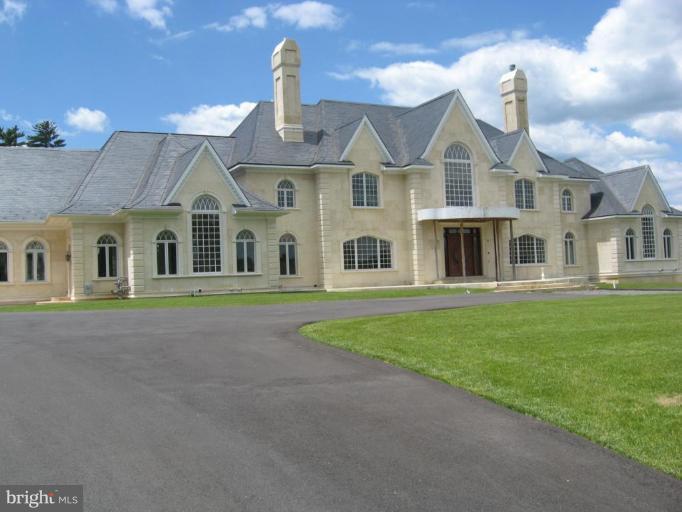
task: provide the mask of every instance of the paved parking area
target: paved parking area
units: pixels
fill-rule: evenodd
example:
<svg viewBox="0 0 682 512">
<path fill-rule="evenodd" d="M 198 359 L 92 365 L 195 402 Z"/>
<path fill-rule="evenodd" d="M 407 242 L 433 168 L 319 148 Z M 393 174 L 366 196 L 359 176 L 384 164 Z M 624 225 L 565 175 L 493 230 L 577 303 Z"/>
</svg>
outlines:
<svg viewBox="0 0 682 512">
<path fill-rule="evenodd" d="M 583 439 L 427 378 L 306 340 L 296 333 L 301 324 L 319 319 L 464 306 L 487 303 L 557 298 L 547 294 L 484 294 L 467 296 L 317 303 L 246 308 L 0 314 L 0 483 L 35 484 L 40 483 L 85 484 L 86 511 L 347 511 L 572 510 L 627 511 L 682 510 L 682 485 L 679 481 L 614 454 Z M 576 292 L 559 297 L 578 297 L 589 293 Z"/>
</svg>

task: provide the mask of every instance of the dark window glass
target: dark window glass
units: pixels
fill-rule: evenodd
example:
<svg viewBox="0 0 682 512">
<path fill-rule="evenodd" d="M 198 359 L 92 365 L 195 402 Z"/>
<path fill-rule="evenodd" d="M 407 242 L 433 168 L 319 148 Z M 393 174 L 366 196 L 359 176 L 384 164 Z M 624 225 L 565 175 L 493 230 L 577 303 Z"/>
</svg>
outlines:
<svg viewBox="0 0 682 512">
<path fill-rule="evenodd" d="M 8 256 L 7 252 L 0 252 L 0 282 L 7 282 L 9 273 L 8 268 Z"/>
</svg>

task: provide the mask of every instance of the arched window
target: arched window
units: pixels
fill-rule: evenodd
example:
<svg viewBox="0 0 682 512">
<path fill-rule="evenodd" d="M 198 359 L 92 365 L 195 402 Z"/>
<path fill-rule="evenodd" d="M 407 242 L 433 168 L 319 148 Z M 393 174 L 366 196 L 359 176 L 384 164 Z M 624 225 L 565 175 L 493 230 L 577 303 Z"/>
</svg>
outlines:
<svg viewBox="0 0 682 512">
<path fill-rule="evenodd" d="M 297 275 L 297 257 L 296 238 L 290 234 L 286 234 L 280 237 L 279 244 L 280 270 L 280 275 L 288 276 Z"/>
<path fill-rule="evenodd" d="M 672 246 L 673 238 L 671 229 L 666 228 L 663 233 L 663 239 L 664 257 L 667 259 L 671 259 L 673 256 L 673 244 Z"/>
<path fill-rule="evenodd" d="M 626 256 L 626 260 L 634 260 L 636 257 L 636 243 L 635 239 L 636 239 L 635 233 L 633 229 L 629 228 L 625 234 Z"/>
<path fill-rule="evenodd" d="M 191 220 L 192 228 L 192 272 L 197 273 L 220 273 L 222 269 L 221 258 L 222 246 L 220 222 L 220 203 L 210 195 L 202 195 L 195 200 L 192 206 Z"/>
<path fill-rule="evenodd" d="M 472 165 L 469 153 L 463 145 L 459 144 L 453 144 L 446 149 L 444 156 L 444 167 L 445 171 L 444 178 L 445 194 L 446 206 L 458 206 L 462 207 L 473 206 L 473 186 Z"/>
<path fill-rule="evenodd" d="M 255 257 L 256 259 L 256 253 L 255 249 L 256 239 L 254 234 L 249 230 L 241 230 L 236 237 L 236 271 L 239 273 L 251 273 L 255 272 L 256 266 Z"/>
<path fill-rule="evenodd" d="M 159 233 L 156 238 L 156 268 L 158 276 L 174 275 L 178 275 L 178 255 L 177 246 L 178 244 L 176 235 L 171 230 L 164 230 Z"/>
<path fill-rule="evenodd" d="M 38 241 L 31 241 L 26 247 L 25 255 L 26 257 L 26 281 L 31 282 L 46 281 L 45 264 L 45 249 L 42 243 Z"/>
<path fill-rule="evenodd" d="M 284 208 L 295 208 L 295 186 L 290 180 L 284 179 L 279 182 L 277 186 L 277 203 L 279 207 Z"/>
<path fill-rule="evenodd" d="M 392 244 L 388 241 L 369 236 L 363 236 L 356 239 L 349 240 L 343 243 L 343 250 L 344 270 L 392 269 Z"/>
<path fill-rule="evenodd" d="M 99 237 L 96 244 L 97 254 L 97 278 L 108 278 L 117 277 L 117 247 L 118 245 L 116 239 L 111 235 L 106 234 Z"/>
<path fill-rule="evenodd" d="M 378 176 L 364 172 L 362 173 L 354 174 L 352 177 L 352 204 L 356 207 L 379 207 Z"/>
<path fill-rule="evenodd" d="M 9 247 L 4 242 L 0 241 L 0 282 L 9 282 Z"/>
<path fill-rule="evenodd" d="M 514 239 L 510 247 L 510 261 L 515 264 L 539 264 L 546 263 L 545 240 L 541 238 L 530 235 L 523 235 Z"/>
<path fill-rule="evenodd" d="M 652 259 L 656 257 L 655 229 L 654 220 L 654 209 L 650 206 L 646 205 L 642 210 L 641 222 L 642 238 L 642 250 L 643 258 Z"/>
<path fill-rule="evenodd" d="M 565 265 L 576 265 L 575 242 L 575 238 L 572 232 L 567 232 L 564 237 L 564 261 Z"/>
<path fill-rule="evenodd" d="M 515 202 L 517 208 L 530 210 L 535 209 L 535 198 L 534 183 L 530 180 L 524 179 L 520 179 L 515 182 Z"/>
<path fill-rule="evenodd" d="M 572 192 L 568 189 L 563 189 L 561 197 L 561 207 L 563 212 L 574 212 L 573 196 Z"/>
</svg>

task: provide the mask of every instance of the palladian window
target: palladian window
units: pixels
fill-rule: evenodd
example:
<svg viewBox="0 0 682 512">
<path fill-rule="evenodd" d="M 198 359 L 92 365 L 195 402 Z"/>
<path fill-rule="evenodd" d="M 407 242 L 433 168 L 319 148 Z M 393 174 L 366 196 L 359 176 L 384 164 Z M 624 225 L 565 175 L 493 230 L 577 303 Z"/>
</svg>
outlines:
<svg viewBox="0 0 682 512">
<path fill-rule="evenodd" d="M 156 265 L 157 275 L 162 276 L 170 276 L 178 274 L 178 252 L 177 248 L 178 244 L 176 235 L 171 230 L 164 230 L 158 234 L 155 244 L 156 246 Z"/>
<path fill-rule="evenodd" d="M 355 207 L 379 207 L 378 176 L 364 172 L 362 173 L 354 174 L 352 177 L 352 205 Z"/>
<path fill-rule="evenodd" d="M 192 224 L 192 272 L 197 273 L 220 273 L 222 269 L 222 263 L 221 252 L 222 244 L 220 222 L 220 205 L 216 199 L 209 195 L 202 195 L 195 200 L 192 206 L 191 220 Z"/>
<path fill-rule="evenodd" d="M 365 270 L 388 269 L 392 269 L 392 244 L 388 241 L 369 236 L 363 236 L 356 239 L 349 240 L 343 243 L 343 252 L 344 270 Z"/>
<path fill-rule="evenodd" d="M 297 255 L 296 238 L 290 234 L 285 234 L 279 239 L 279 245 L 280 275 L 287 276 L 293 276 L 297 275 Z"/>
<path fill-rule="evenodd" d="M 561 206 L 562 212 L 573 212 L 574 210 L 573 199 L 573 195 L 571 191 L 567 189 L 562 190 L 561 202 Z"/>
<path fill-rule="evenodd" d="M 546 263 L 545 240 L 541 238 L 530 235 L 523 235 L 514 239 L 510 247 L 510 261 L 515 264 L 541 264 Z"/>
<path fill-rule="evenodd" d="M 277 203 L 280 208 L 295 208 L 295 186 L 290 180 L 284 179 L 278 183 L 277 190 Z"/>
<path fill-rule="evenodd" d="M 516 208 L 521 209 L 531 210 L 535 209 L 535 198 L 534 183 L 530 180 L 524 179 L 520 179 L 515 182 L 515 200 Z"/>
<path fill-rule="evenodd" d="M 9 247 L 4 242 L 0 241 L 0 282 L 9 282 Z"/>
<path fill-rule="evenodd" d="M 629 228 L 625 234 L 626 256 L 626 260 L 634 260 L 636 257 L 636 241 L 635 243 L 636 238 L 635 233 L 633 229 Z"/>
<path fill-rule="evenodd" d="M 564 261 L 565 265 L 576 265 L 575 242 L 575 237 L 572 232 L 567 232 L 564 237 Z"/>
<path fill-rule="evenodd" d="M 38 241 L 31 241 L 26 247 L 25 255 L 26 259 L 26 282 L 36 282 L 45 281 L 46 279 L 45 266 L 46 268 L 45 249 L 42 243 Z"/>
<path fill-rule="evenodd" d="M 444 156 L 444 167 L 445 171 L 444 180 L 446 206 L 464 207 L 473 206 L 473 188 L 472 165 L 471 159 L 469 153 L 465 147 L 460 144 L 453 144 L 446 149 Z"/>
<path fill-rule="evenodd" d="M 669 259 L 673 258 L 673 243 L 672 245 L 673 239 L 672 232 L 670 229 L 666 228 L 663 233 L 663 240 L 664 258 Z"/>
<path fill-rule="evenodd" d="M 650 206 L 646 205 L 642 210 L 641 222 L 642 236 L 642 250 L 643 258 L 652 259 L 656 257 L 655 229 L 654 220 L 654 209 Z"/>
<path fill-rule="evenodd" d="M 236 245 L 236 271 L 239 273 L 254 273 L 256 270 L 256 239 L 254 234 L 249 230 L 242 230 L 237 234 L 235 243 Z"/>
<path fill-rule="evenodd" d="M 99 237 L 96 244 L 97 252 L 97 278 L 110 278 L 117 277 L 117 249 L 118 245 L 116 239 L 111 235 L 106 234 Z"/>
</svg>

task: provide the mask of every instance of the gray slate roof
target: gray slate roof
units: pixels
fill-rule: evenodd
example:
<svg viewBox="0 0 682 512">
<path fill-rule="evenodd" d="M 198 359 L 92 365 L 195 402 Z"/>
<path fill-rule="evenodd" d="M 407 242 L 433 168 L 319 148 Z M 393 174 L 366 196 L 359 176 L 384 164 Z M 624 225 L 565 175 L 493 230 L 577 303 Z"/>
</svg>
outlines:
<svg viewBox="0 0 682 512">
<path fill-rule="evenodd" d="M 59 210 L 84 177 L 99 153 L 98 151 L 76 151 L 72 150 L 16 147 L 0 147 L 0 221 L 44 221 L 48 215 Z"/>
</svg>

